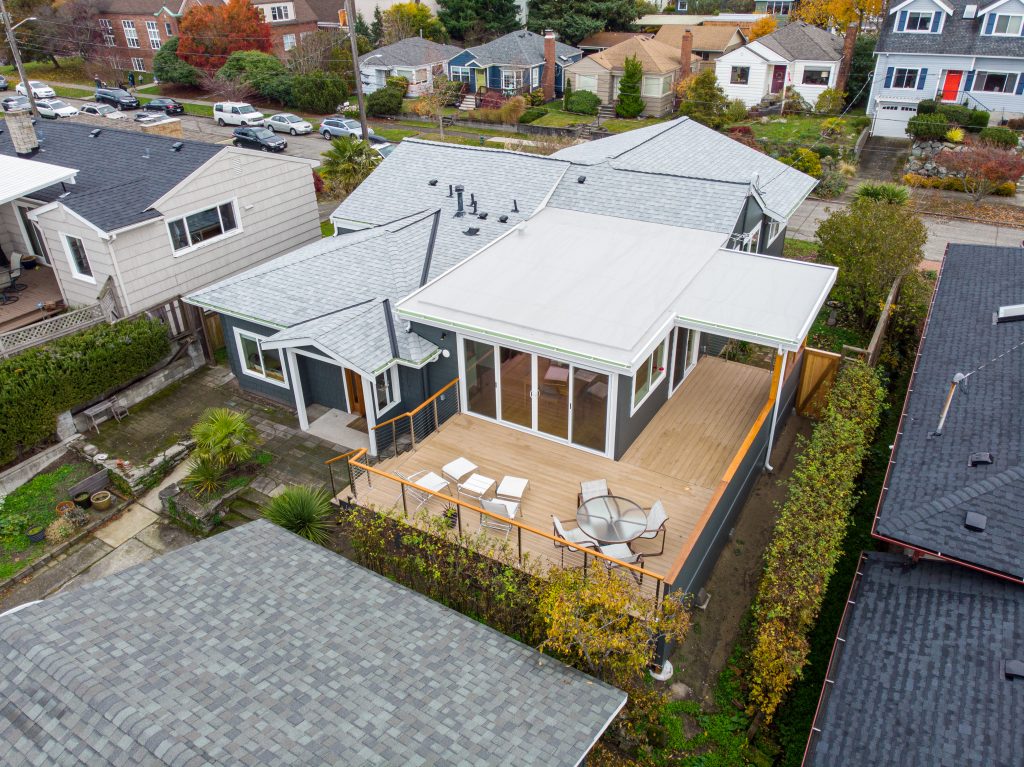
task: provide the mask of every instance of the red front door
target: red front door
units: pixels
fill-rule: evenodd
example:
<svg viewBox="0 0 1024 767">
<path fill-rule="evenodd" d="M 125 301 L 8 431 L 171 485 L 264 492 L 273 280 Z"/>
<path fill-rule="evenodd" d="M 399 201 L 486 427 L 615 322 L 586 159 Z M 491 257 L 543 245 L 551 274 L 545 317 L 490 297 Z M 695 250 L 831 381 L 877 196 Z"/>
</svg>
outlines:
<svg viewBox="0 0 1024 767">
<path fill-rule="evenodd" d="M 963 76 L 963 71 L 948 71 L 943 84 L 942 93 L 942 101 L 947 102 L 956 102 Z"/>
<path fill-rule="evenodd" d="M 776 94 L 782 91 L 785 81 L 787 65 L 775 65 L 772 73 L 771 92 L 772 94 Z"/>
</svg>

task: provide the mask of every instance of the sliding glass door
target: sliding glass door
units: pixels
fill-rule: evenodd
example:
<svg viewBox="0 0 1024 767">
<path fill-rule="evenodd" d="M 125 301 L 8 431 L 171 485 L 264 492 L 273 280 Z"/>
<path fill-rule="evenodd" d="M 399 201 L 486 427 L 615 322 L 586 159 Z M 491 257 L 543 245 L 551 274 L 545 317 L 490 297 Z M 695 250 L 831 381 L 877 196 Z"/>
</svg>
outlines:
<svg viewBox="0 0 1024 767">
<path fill-rule="evenodd" d="M 570 365 L 566 363 L 537 356 L 538 399 L 537 430 L 562 439 L 569 439 L 569 429 L 570 395 L 569 393 Z"/>
<path fill-rule="evenodd" d="M 467 339 L 464 343 L 465 367 L 466 406 L 469 411 L 490 418 L 497 418 L 495 348 L 490 344 L 482 344 Z"/>
<path fill-rule="evenodd" d="M 699 332 L 685 328 L 676 327 L 673 332 L 672 365 L 671 391 L 675 391 L 692 369 L 697 360 L 697 353 L 699 338 Z"/>
</svg>

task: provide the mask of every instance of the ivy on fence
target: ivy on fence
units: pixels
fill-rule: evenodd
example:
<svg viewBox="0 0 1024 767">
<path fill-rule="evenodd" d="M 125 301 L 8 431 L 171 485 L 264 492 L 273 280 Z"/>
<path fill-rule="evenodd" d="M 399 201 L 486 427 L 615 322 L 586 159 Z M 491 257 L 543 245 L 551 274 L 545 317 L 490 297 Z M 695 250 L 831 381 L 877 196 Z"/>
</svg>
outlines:
<svg viewBox="0 0 1024 767">
<path fill-rule="evenodd" d="M 143 318 L 109 325 L 104 324 L 73 335 L 63 337 L 43 346 L 31 348 L 0 362 L 0 466 L 54 435 L 58 414 L 88 402 L 146 372 L 170 351 L 170 346 L 165 325 L 155 320 Z"/>
<path fill-rule="evenodd" d="M 885 393 L 875 369 L 856 361 L 841 370 L 830 394 L 822 418 L 799 456 L 788 484 L 788 492 L 765 557 L 765 566 L 754 606 L 755 636 L 751 658 L 750 699 L 753 707 L 769 723 L 777 707 L 806 664 L 809 648 L 807 637 L 818 616 L 826 588 L 839 558 L 851 511 L 857 499 L 856 483 L 882 411 Z"/>
</svg>

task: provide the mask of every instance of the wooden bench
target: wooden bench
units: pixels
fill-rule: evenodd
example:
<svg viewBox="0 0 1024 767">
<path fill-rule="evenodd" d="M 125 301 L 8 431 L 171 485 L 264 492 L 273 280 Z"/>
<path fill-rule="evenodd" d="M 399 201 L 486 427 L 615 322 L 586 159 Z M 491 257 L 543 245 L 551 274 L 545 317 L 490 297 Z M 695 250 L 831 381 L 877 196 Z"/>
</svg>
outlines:
<svg viewBox="0 0 1024 767">
<path fill-rule="evenodd" d="M 84 479 L 70 488 L 68 492 L 69 496 L 73 498 L 80 493 L 85 492 L 90 495 L 106 488 L 109 483 L 108 473 L 106 469 L 103 469 Z"/>
<path fill-rule="evenodd" d="M 99 433 L 97 417 L 109 410 L 114 418 L 118 421 L 123 417 L 129 414 L 128 408 L 120 401 L 118 397 L 114 396 L 88 408 L 83 411 L 85 415 L 89 417 L 95 431 Z"/>
</svg>

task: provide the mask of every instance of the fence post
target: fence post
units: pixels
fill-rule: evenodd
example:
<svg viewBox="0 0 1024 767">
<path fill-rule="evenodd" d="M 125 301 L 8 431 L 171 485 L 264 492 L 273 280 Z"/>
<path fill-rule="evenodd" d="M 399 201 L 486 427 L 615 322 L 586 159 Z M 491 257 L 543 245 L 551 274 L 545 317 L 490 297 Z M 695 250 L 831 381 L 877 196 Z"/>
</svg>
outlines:
<svg viewBox="0 0 1024 767">
<path fill-rule="evenodd" d="M 438 411 L 438 401 L 436 397 L 433 401 L 433 409 L 435 425 L 435 431 L 439 430 Z"/>
<path fill-rule="evenodd" d="M 523 563 L 522 542 L 522 526 L 517 526 L 518 547 L 519 557 L 519 563 L 521 567 Z"/>
<path fill-rule="evenodd" d="M 403 511 L 407 516 L 408 512 L 407 508 L 406 491 L 406 486 L 404 482 L 400 482 Z"/>
<path fill-rule="evenodd" d="M 415 424 L 413 415 L 408 417 L 409 422 L 409 426 L 411 443 L 411 449 L 415 449 Z"/>
<path fill-rule="evenodd" d="M 332 500 L 337 497 L 337 493 L 334 480 L 332 464 L 328 462 L 327 464 L 329 472 L 330 482 L 332 490 Z"/>
<path fill-rule="evenodd" d="M 398 453 L 397 438 L 397 434 L 396 429 L 397 421 L 393 420 L 392 422 L 393 438 L 393 446 L 394 456 L 397 457 Z"/>
<path fill-rule="evenodd" d="M 458 533 L 461 538 L 462 535 L 461 512 L 461 504 L 456 503 L 456 507 L 458 526 Z"/>
</svg>

